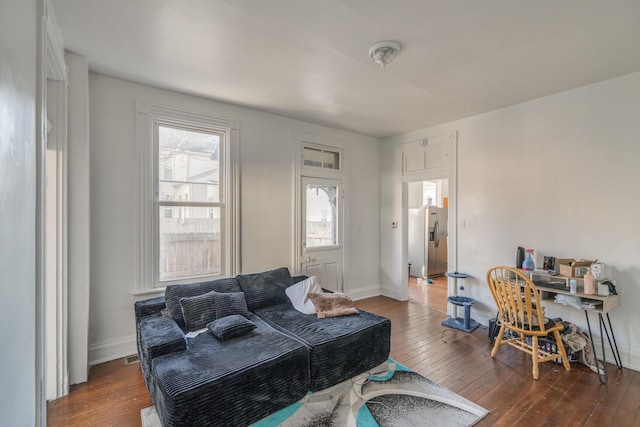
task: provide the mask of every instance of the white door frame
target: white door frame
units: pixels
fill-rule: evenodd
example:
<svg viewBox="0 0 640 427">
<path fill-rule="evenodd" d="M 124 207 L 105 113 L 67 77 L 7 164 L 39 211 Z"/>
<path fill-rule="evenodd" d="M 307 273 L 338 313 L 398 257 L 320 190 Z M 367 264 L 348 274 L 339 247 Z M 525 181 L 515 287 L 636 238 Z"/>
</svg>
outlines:
<svg viewBox="0 0 640 427">
<path fill-rule="evenodd" d="M 45 239 L 48 240 L 45 251 L 45 268 L 47 272 L 44 277 L 46 305 L 46 329 L 47 383 L 46 388 L 47 400 L 56 399 L 69 393 L 69 374 L 67 360 L 68 332 L 68 249 L 67 181 L 67 81 L 49 81 L 47 86 L 48 110 L 47 114 L 53 125 L 47 139 L 47 156 L 50 161 L 47 171 L 47 187 L 45 196 L 47 203 L 45 210 L 46 224 Z"/>
<path fill-rule="evenodd" d="M 449 205 L 448 210 L 448 271 L 458 271 L 458 217 L 457 150 L 457 131 L 453 131 L 448 134 L 449 148 L 449 156 L 448 173 L 441 170 L 431 172 L 427 171 L 419 174 L 413 174 L 409 176 L 402 176 L 402 219 L 401 224 L 402 246 L 402 283 L 406 285 L 401 287 L 401 300 L 408 300 L 408 283 L 409 277 L 407 268 L 408 264 L 408 186 L 409 182 L 434 180 L 448 178 Z M 448 278 L 448 296 L 456 296 L 458 291 L 452 278 Z M 457 318 L 456 307 L 448 303 L 447 314 Z M 402 146 L 397 147 L 401 150 Z"/>
<path fill-rule="evenodd" d="M 292 132 L 293 170 L 293 206 L 294 228 L 292 239 L 292 247 L 293 247 L 291 264 L 294 274 L 300 274 L 300 261 L 303 256 L 302 243 L 302 177 L 304 176 L 342 180 L 343 195 L 348 195 L 349 186 L 345 171 L 348 164 L 348 151 L 345 141 L 295 130 Z M 341 170 L 310 170 L 303 167 L 302 156 L 302 146 L 307 143 L 338 149 L 341 153 Z M 344 196 L 342 200 L 342 208 L 341 221 L 343 240 L 342 245 L 343 249 L 342 272 L 342 292 L 347 292 L 348 288 L 348 278 L 349 244 L 347 237 L 349 233 L 349 208 L 348 197 Z"/>
<path fill-rule="evenodd" d="M 37 346 L 41 377 L 44 382 L 42 399 L 50 400 L 69 394 L 68 350 L 68 289 L 67 250 L 68 246 L 67 197 L 67 168 L 68 78 L 63 41 L 50 0 L 44 0 L 41 4 L 43 8 L 41 25 L 38 82 L 40 86 L 38 103 L 40 108 L 39 141 L 43 143 L 38 152 L 39 166 L 38 190 L 39 214 L 37 237 L 40 241 L 38 245 L 38 297 L 37 322 L 40 328 Z M 47 185 L 47 147 L 50 152 L 51 178 L 55 180 Z M 47 204 L 56 207 L 47 210 Z M 44 409 L 40 415 L 46 417 Z M 53 128 L 47 126 L 53 121 Z"/>
</svg>

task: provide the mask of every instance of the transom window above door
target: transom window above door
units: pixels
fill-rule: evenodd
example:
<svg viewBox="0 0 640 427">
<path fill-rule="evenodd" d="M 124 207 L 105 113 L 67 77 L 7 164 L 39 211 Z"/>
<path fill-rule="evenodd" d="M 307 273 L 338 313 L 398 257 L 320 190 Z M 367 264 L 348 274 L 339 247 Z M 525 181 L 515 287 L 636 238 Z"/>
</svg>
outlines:
<svg viewBox="0 0 640 427">
<path fill-rule="evenodd" d="M 341 154 L 339 150 L 334 150 L 318 146 L 305 145 L 302 150 L 303 164 L 304 167 L 308 167 L 335 170 L 342 170 L 341 159 Z"/>
</svg>

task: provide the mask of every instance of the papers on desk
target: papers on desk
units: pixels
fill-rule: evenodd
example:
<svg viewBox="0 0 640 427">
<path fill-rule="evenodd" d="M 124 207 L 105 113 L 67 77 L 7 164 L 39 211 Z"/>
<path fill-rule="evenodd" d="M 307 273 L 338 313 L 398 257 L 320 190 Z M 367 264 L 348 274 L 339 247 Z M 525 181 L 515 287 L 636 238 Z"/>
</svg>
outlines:
<svg viewBox="0 0 640 427">
<path fill-rule="evenodd" d="M 603 304 L 603 301 L 599 300 L 592 299 L 586 298 L 581 298 L 581 307 L 583 308 L 590 309 L 594 309 Z"/>
<path fill-rule="evenodd" d="M 594 309 L 599 307 L 603 305 L 603 300 L 598 300 L 586 298 L 580 298 L 574 295 L 556 294 L 554 298 L 554 302 L 560 304 L 564 305 L 568 305 L 576 309 Z"/>
<path fill-rule="evenodd" d="M 581 303 L 581 299 L 578 297 L 573 295 L 557 294 L 556 294 L 553 302 L 564 305 L 568 305 L 576 309 L 580 309 L 582 308 Z"/>
<path fill-rule="evenodd" d="M 539 275 L 548 275 L 552 276 L 557 274 L 557 271 L 549 269 L 546 269 L 534 268 L 534 270 L 532 270 L 533 273 Z"/>
</svg>

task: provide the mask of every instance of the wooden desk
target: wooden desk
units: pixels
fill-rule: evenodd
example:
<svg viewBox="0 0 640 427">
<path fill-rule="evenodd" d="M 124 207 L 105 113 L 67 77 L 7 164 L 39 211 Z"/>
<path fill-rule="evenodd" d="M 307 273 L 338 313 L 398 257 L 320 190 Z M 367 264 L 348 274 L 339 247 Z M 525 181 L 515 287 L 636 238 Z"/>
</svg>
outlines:
<svg viewBox="0 0 640 427">
<path fill-rule="evenodd" d="M 536 287 L 540 292 L 541 301 L 546 302 L 554 302 L 555 296 L 556 294 L 572 296 L 591 300 L 602 301 L 602 305 L 592 308 L 582 307 L 581 309 L 602 314 L 607 314 L 620 305 L 619 295 L 612 295 L 604 296 L 596 294 L 585 294 L 581 292 L 575 293 L 571 293 L 567 290 L 552 288 L 536 283 Z"/>
<path fill-rule="evenodd" d="M 546 287 L 536 280 L 536 287 L 540 293 L 540 298 L 542 302 L 550 302 L 555 303 L 555 295 L 566 295 L 598 301 L 602 301 L 602 304 L 592 308 L 581 307 L 585 314 L 588 327 L 589 337 L 596 361 L 596 368 L 600 382 L 604 384 L 608 382 L 604 337 L 603 331 L 605 333 L 614 357 L 617 368 L 622 370 L 622 364 L 618 348 L 610 321 L 609 312 L 620 305 L 620 295 L 612 295 L 604 296 L 595 294 L 571 293 L 567 290 Z M 597 354 L 593 339 L 589 316 L 589 312 L 597 313 L 600 327 L 602 358 L 604 368 L 604 372 L 601 371 L 597 362 Z M 528 272 L 532 281 L 536 273 Z M 606 314 L 607 323 L 604 322 L 603 314 Z M 563 278 L 561 275 L 557 278 Z M 557 276 L 549 276 L 553 278 Z M 573 306 L 568 306 L 574 308 Z"/>
</svg>

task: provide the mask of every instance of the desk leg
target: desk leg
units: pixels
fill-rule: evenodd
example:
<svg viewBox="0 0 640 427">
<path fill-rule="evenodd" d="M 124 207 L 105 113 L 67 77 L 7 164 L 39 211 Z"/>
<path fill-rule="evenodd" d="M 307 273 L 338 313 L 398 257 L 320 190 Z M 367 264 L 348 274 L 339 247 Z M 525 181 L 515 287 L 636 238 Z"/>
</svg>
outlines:
<svg viewBox="0 0 640 427">
<path fill-rule="evenodd" d="M 601 373 L 598 361 L 589 320 L 588 312 L 585 310 L 585 315 L 587 322 L 589 336 L 594 355 L 596 365 L 596 369 L 599 380 L 602 384 L 606 384 L 608 381 L 608 376 L 606 362 L 606 357 L 604 339 L 603 329 L 606 334 L 609 344 L 612 350 L 617 367 L 621 370 L 622 366 L 620 356 L 611 325 L 609 314 L 607 312 L 607 319 L 609 323 L 609 328 L 608 330 L 601 313 L 598 313 L 600 330 L 603 370 Z"/>
<path fill-rule="evenodd" d="M 606 355 L 604 351 L 604 341 L 602 338 L 602 345 L 603 367 L 603 372 L 601 372 L 593 339 L 589 318 L 588 313 L 585 309 L 584 311 L 588 328 L 589 337 L 594 355 L 595 363 L 599 381 L 603 384 L 606 384 L 608 381 L 608 376 L 606 364 Z M 601 337 L 602 335 L 602 321 L 600 327 Z M 602 319 L 601 314 L 599 319 Z"/>
<path fill-rule="evenodd" d="M 620 356 L 616 340 L 613 331 L 610 320 L 609 313 L 606 312 L 609 330 L 607 332 L 607 328 L 606 323 L 604 326 L 608 341 L 614 357 L 618 369 L 622 369 L 622 365 Z M 602 316 L 600 313 L 600 321 L 603 322 Z M 608 334 L 610 330 L 611 335 Z M 613 339 L 613 344 L 611 343 Z"/>
</svg>

